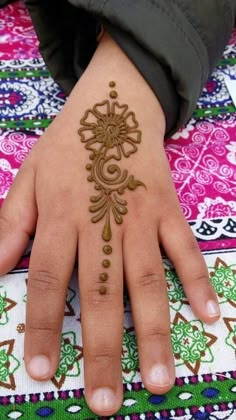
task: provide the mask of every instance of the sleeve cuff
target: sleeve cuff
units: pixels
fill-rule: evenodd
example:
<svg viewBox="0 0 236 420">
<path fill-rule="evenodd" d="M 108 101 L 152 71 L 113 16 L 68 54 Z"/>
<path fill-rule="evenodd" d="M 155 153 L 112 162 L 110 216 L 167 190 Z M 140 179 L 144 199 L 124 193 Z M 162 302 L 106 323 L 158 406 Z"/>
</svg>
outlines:
<svg viewBox="0 0 236 420">
<path fill-rule="evenodd" d="M 166 138 L 176 132 L 179 115 L 180 100 L 173 82 L 167 68 L 166 69 L 145 50 L 135 42 L 136 41 L 123 31 L 106 22 L 103 26 L 122 49 L 137 68 L 156 95 L 162 107 L 166 120 Z"/>
</svg>

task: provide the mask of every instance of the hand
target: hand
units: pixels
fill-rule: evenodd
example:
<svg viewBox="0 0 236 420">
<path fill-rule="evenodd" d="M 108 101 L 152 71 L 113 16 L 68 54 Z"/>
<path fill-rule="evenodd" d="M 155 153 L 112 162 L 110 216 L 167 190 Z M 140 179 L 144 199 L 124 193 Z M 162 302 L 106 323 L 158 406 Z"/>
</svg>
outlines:
<svg viewBox="0 0 236 420">
<path fill-rule="evenodd" d="M 141 374 L 144 385 L 153 393 L 165 393 L 173 386 L 175 378 L 174 363 L 170 338 L 170 321 L 165 279 L 159 245 L 161 243 L 176 269 L 193 310 L 201 320 L 208 323 L 216 321 L 220 314 L 215 294 L 209 281 L 207 269 L 191 231 L 180 210 L 163 145 L 165 124 L 163 112 L 154 94 L 129 60 L 109 36 L 105 34 L 88 68 L 74 89 L 63 109 L 42 137 L 22 166 L 0 212 L 0 273 L 4 274 L 16 264 L 23 252 L 32 233 L 36 231 L 30 262 L 28 288 L 25 345 L 25 363 L 29 375 L 36 380 L 47 380 L 55 374 L 60 354 L 60 340 L 66 294 L 78 248 L 79 268 L 79 286 L 81 307 L 85 378 L 85 396 L 90 408 L 99 415 L 111 415 L 119 409 L 122 403 L 121 355 L 123 328 L 123 268 L 130 297 L 138 344 Z M 122 225 L 117 225 L 111 217 L 112 238 L 110 242 L 113 251 L 109 258 L 111 266 L 106 270 L 102 266 L 104 242 L 102 238 L 103 221 L 91 223 L 92 214 L 88 211 L 91 196 L 96 195 L 93 182 L 87 182 L 88 171 L 84 168 L 90 162 L 89 153 L 78 134 L 81 119 L 86 110 L 109 97 L 109 80 L 115 80 L 119 104 L 127 104 L 130 110 L 134 112 L 142 134 L 142 142 L 136 146 L 138 150 L 127 158 L 123 157 L 117 164 L 145 184 L 146 189 L 141 185 L 131 192 L 127 187 L 121 198 L 127 200 L 128 213 L 124 215 Z M 99 289 L 103 283 L 98 275 L 105 270 L 110 274 L 105 284 L 107 293 L 100 294 Z"/>
</svg>

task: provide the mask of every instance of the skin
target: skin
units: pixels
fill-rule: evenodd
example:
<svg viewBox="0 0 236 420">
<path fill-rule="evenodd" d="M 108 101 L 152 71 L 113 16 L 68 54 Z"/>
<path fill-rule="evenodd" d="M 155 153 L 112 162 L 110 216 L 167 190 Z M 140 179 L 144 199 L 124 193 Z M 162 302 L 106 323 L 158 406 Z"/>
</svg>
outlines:
<svg viewBox="0 0 236 420">
<path fill-rule="evenodd" d="M 165 279 L 160 250 L 160 243 L 175 266 L 195 316 L 207 323 L 214 323 L 220 316 L 216 296 L 210 283 L 206 266 L 195 239 L 181 211 L 172 180 L 169 166 L 164 149 L 165 118 L 158 100 L 137 70 L 113 40 L 105 33 L 87 69 L 75 87 L 63 109 L 41 138 L 23 164 L 3 205 L 0 214 L 0 275 L 4 274 L 15 266 L 27 245 L 30 235 L 35 233 L 29 271 L 25 342 L 25 363 L 28 374 L 35 380 L 49 380 L 56 372 L 60 351 L 60 340 L 66 292 L 76 257 L 79 259 L 79 288 L 81 308 L 84 358 L 85 397 L 90 408 L 98 415 L 112 415 L 120 408 L 122 401 L 121 355 L 123 327 L 123 269 L 130 296 L 137 338 L 142 379 L 146 388 L 153 393 L 160 394 L 167 392 L 174 385 L 175 373 L 170 337 L 170 320 Z M 87 172 L 88 154 L 78 136 L 79 122 L 85 111 L 99 101 L 109 98 L 109 80 L 115 80 L 119 103 L 128 103 L 130 110 L 134 111 L 142 133 L 142 140 L 137 152 L 128 159 L 120 161 L 120 165 L 145 183 L 148 189 L 138 188 L 133 192 L 128 191 L 123 197 L 128 200 L 128 212 L 120 226 L 112 222 L 112 263 L 110 267 L 106 294 L 99 294 L 101 262 L 106 257 L 102 250 L 104 243 L 101 237 L 103 222 L 92 224 L 88 208 L 90 196 L 94 194 L 94 186 L 86 180 Z M 216 314 L 208 314 L 207 301 L 216 303 Z"/>
</svg>

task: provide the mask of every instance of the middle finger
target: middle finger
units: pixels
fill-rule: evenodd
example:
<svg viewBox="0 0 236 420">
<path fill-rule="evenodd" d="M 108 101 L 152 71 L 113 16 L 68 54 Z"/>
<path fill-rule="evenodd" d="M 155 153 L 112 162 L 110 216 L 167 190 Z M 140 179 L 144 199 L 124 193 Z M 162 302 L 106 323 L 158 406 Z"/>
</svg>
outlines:
<svg viewBox="0 0 236 420">
<path fill-rule="evenodd" d="M 100 227 L 92 226 L 86 227 L 79 237 L 79 282 L 81 309 L 81 317 L 84 354 L 84 371 L 86 400 L 92 410 L 99 415 L 111 415 L 121 407 L 123 397 L 122 392 L 121 359 L 123 329 L 123 272 L 121 238 L 121 234 L 114 232 L 114 238 L 107 244 L 101 240 L 101 234 Z M 112 246 L 112 251 L 109 255 L 103 251 L 104 246 Z"/>
</svg>

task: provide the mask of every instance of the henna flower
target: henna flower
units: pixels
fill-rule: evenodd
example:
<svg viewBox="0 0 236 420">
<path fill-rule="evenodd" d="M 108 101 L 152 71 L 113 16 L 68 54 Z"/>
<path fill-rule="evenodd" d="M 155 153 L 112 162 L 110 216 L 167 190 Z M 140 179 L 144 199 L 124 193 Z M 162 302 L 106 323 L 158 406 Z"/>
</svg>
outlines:
<svg viewBox="0 0 236 420">
<path fill-rule="evenodd" d="M 128 105 L 120 105 L 116 102 L 111 103 L 107 100 L 97 104 L 91 109 L 87 110 L 81 121 L 82 128 L 80 128 L 78 132 L 81 137 L 82 142 L 86 143 L 85 147 L 93 152 L 92 159 L 100 152 L 106 150 L 106 155 L 117 160 L 121 159 L 122 155 L 126 158 L 137 151 L 137 146 L 135 146 L 141 142 L 141 131 L 137 129 L 138 127 L 138 123 L 133 112 L 128 111 Z"/>
</svg>

